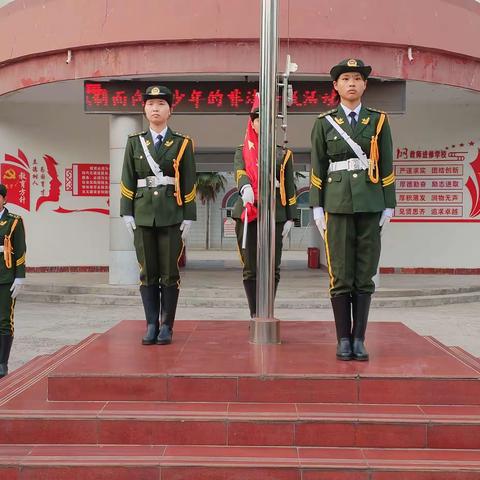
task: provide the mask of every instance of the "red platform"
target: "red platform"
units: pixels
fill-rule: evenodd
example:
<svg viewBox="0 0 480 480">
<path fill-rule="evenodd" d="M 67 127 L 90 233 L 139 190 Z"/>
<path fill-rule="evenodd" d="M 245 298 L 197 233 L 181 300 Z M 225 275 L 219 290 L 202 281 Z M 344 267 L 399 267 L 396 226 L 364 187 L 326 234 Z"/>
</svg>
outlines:
<svg viewBox="0 0 480 480">
<path fill-rule="evenodd" d="M 0 476 L 1 480 L 48 479 L 142 479 L 169 480 L 186 479 L 411 480 L 480 480 L 480 361 L 457 347 L 448 348 L 433 339 L 421 337 L 400 323 L 371 323 L 368 334 L 369 363 L 336 361 L 333 324 L 326 322 L 282 322 L 282 345 L 255 346 L 248 343 L 248 322 L 177 322 L 173 345 L 144 347 L 140 345 L 144 322 L 124 321 L 103 335 L 92 335 L 78 345 L 67 347 L 52 355 L 39 357 L 0 381 Z"/>
</svg>

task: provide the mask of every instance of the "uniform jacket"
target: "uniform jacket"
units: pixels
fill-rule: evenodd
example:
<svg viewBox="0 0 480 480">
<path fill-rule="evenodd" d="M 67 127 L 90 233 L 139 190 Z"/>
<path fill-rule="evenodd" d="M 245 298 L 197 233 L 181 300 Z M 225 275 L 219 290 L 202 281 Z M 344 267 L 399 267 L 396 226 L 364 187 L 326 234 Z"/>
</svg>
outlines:
<svg viewBox="0 0 480 480">
<path fill-rule="evenodd" d="M 355 171 L 349 171 L 345 170 L 327 173 L 329 163 L 357 157 L 348 144 L 325 118 L 329 114 L 352 139 L 361 146 L 366 155 L 370 158 L 370 140 L 376 133 L 376 128 L 382 112 L 374 109 L 362 106 L 356 127 L 353 131 L 343 109 L 339 104 L 339 107 L 320 115 L 315 122 L 312 133 L 310 204 L 314 207 L 319 206 L 323 207 L 326 212 L 348 214 L 359 212 L 378 212 L 388 208 L 394 208 L 396 204 L 395 189 L 395 177 L 393 171 L 393 148 L 390 128 L 387 117 L 378 138 L 379 161 L 378 159 L 379 177 L 378 183 L 372 183 L 369 178 L 367 170 Z"/>
<path fill-rule="evenodd" d="M 6 236 L 10 236 L 11 252 L 11 265 L 8 269 L 6 262 L 6 252 L 0 254 L 0 284 L 8 284 L 13 282 L 15 278 L 25 278 L 25 256 L 26 252 L 25 233 L 23 222 L 21 217 L 10 212 L 5 208 L 2 216 L 0 219 L 0 245 L 4 245 Z"/>
<path fill-rule="evenodd" d="M 284 222 L 287 220 L 292 220 L 297 217 L 296 193 L 293 170 L 293 155 L 290 149 L 284 154 L 282 148 L 277 148 L 276 167 L 276 179 L 281 183 L 280 188 L 276 188 L 276 222 Z M 244 185 L 250 184 L 250 179 L 247 174 L 245 168 L 245 163 L 243 157 L 243 144 L 236 148 L 234 159 L 234 170 L 238 190 L 240 191 Z M 232 217 L 237 219 L 241 218 L 243 207 L 243 202 L 240 195 L 233 208 Z M 283 174 L 280 173 L 283 169 Z"/>
<path fill-rule="evenodd" d="M 121 183 L 120 215 L 133 215 L 138 226 L 166 226 L 178 224 L 185 220 L 196 220 L 196 172 L 192 139 L 168 129 L 158 153 L 156 152 L 150 130 L 130 135 L 128 139 L 125 151 Z M 144 137 L 148 148 L 153 158 L 159 165 L 165 176 L 175 177 L 176 173 L 174 163 L 179 155 L 182 144 L 187 139 L 186 147 L 178 165 L 177 177 L 179 181 L 179 189 L 173 185 L 160 186 L 152 188 L 146 187 L 137 187 L 137 180 L 154 175 L 145 156 L 140 140 L 140 136 Z"/>
</svg>

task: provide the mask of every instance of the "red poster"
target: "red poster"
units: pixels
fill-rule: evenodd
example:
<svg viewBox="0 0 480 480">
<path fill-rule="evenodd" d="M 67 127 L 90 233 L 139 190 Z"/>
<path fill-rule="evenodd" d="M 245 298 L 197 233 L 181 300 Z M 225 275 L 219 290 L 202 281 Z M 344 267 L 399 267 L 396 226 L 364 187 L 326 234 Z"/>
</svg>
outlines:
<svg viewBox="0 0 480 480">
<path fill-rule="evenodd" d="M 30 210 L 30 173 L 25 169 L 19 166 L 5 163 L 1 163 L 1 181 L 8 189 L 7 199 L 8 203 L 14 204 L 28 211 Z"/>
</svg>

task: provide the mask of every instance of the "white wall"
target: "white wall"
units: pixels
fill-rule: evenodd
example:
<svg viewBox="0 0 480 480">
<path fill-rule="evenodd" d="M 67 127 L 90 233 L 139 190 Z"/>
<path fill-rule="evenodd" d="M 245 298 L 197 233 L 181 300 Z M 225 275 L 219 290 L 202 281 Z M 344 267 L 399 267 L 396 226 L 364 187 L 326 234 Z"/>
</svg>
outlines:
<svg viewBox="0 0 480 480">
<path fill-rule="evenodd" d="M 31 165 L 35 158 L 40 166 L 44 164 L 42 157 L 46 154 L 53 156 L 59 164 L 57 168 L 62 185 L 59 202 L 45 202 L 35 211 L 36 196 L 32 186 L 31 211 L 27 211 L 14 205 L 6 206 L 23 217 L 26 226 L 27 238 L 27 266 L 61 266 L 106 265 L 108 248 L 108 216 L 96 213 L 78 213 L 60 214 L 53 211 L 59 207 L 67 209 L 107 208 L 108 197 L 73 197 L 71 192 L 64 191 L 64 170 L 74 163 L 90 163 L 109 164 L 108 141 L 108 121 L 107 117 L 87 116 L 83 114 L 79 105 L 56 105 L 29 104 L 2 102 L 0 106 L 0 158 L 2 163 L 6 153 L 16 156 L 18 149 L 23 150 Z"/>
</svg>

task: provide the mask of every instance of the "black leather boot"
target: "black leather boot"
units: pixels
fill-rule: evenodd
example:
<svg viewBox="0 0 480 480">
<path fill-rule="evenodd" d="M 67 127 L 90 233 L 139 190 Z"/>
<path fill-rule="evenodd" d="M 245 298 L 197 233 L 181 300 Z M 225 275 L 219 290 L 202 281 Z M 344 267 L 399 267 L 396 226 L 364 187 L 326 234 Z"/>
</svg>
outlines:
<svg viewBox="0 0 480 480">
<path fill-rule="evenodd" d="M 365 335 L 371 301 L 371 294 L 365 293 L 356 293 L 352 295 L 353 332 L 352 330 L 353 342 L 352 346 L 353 350 L 353 356 L 354 360 L 363 361 L 369 360 L 369 355 L 364 345 Z"/>
<path fill-rule="evenodd" d="M 142 345 L 151 345 L 155 344 L 157 336 L 159 332 L 160 302 L 160 290 L 158 285 L 145 286 L 141 285 L 140 290 L 141 296 L 144 308 L 147 325 L 147 329 L 142 341 Z"/>
<path fill-rule="evenodd" d="M 172 343 L 173 332 L 173 328 L 175 317 L 179 294 L 179 290 L 176 284 L 168 287 L 164 286 L 161 286 L 161 295 L 162 299 L 161 306 L 161 323 L 160 330 L 156 342 L 159 345 L 166 345 Z"/>
<path fill-rule="evenodd" d="M 336 355 L 337 359 L 347 361 L 353 358 L 352 348 L 350 339 L 351 325 L 351 298 L 349 294 L 336 296 L 331 298 L 331 301 L 334 314 L 337 337 L 337 342 L 338 340 Z"/>
<path fill-rule="evenodd" d="M 247 298 L 250 313 L 250 317 L 252 318 L 256 317 L 256 279 L 249 279 L 247 280 L 243 280 L 244 287 Z"/>
<path fill-rule="evenodd" d="M 8 374 L 8 362 L 10 354 L 11 347 L 13 342 L 13 336 L 9 335 L 0 335 L 0 379 Z"/>
</svg>

